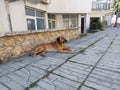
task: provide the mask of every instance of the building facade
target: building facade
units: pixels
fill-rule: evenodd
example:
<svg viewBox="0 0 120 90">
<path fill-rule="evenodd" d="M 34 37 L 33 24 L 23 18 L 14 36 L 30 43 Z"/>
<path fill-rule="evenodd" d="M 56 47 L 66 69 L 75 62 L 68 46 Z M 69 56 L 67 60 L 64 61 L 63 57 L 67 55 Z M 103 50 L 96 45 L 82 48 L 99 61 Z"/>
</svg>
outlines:
<svg viewBox="0 0 120 90">
<path fill-rule="evenodd" d="M 107 22 L 106 23 L 108 26 L 111 25 L 111 19 L 113 15 L 112 5 L 112 1 L 114 0 L 92 0 L 92 12 L 90 14 L 91 20 L 95 21 L 93 20 L 95 19 L 99 19 L 101 23 Z"/>
<path fill-rule="evenodd" d="M 81 30 L 82 26 L 84 28 L 83 32 L 86 33 L 89 28 L 90 22 L 90 15 L 92 6 L 91 2 L 93 1 L 91 0 L 85 0 L 81 2 L 80 0 L 42 0 L 1 0 L 0 3 L 0 32 L 18 31 L 36 30 L 51 29 L 55 29 L 70 28 L 79 27 L 79 31 L 81 34 Z M 81 22 L 83 21 L 81 21 L 84 16 L 84 26 Z"/>
</svg>

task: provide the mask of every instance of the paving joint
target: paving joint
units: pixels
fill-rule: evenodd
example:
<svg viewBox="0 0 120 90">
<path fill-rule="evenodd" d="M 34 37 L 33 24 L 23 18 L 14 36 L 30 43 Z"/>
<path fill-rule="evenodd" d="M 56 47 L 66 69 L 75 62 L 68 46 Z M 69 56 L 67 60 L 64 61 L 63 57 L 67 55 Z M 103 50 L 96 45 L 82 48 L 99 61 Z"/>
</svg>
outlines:
<svg viewBox="0 0 120 90">
<path fill-rule="evenodd" d="M 55 68 L 50 71 L 48 71 L 48 73 L 41 78 L 31 84 L 26 88 L 25 89 L 25 90 L 29 90 L 29 88 L 31 88 L 37 85 L 37 81 L 38 82 L 42 79 L 43 79 L 48 76 L 52 73 L 53 73 L 53 71 L 60 67 L 67 62 L 70 61 L 71 58 L 81 53 L 79 52 L 81 51 L 78 52 L 75 54 L 67 58 L 67 60 Z M 91 44 L 87 46 L 89 47 L 83 48 L 85 50 L 93 45 L 104 38 L 104 37 L 108 36 L 106 35 L 104 36 L 92 43 L 93 44 Z"/>
<path fill-rule="evenodd" d="M 79 90 L 80 90 L 82 86 L 83 86 L 85 82 L 93 71 L 102 58 L 104 57 L 107 52 L 114 41 L 115 39 L 118 35 L 115 35 L 115 36 L 111 42 L 107 49 L 104 53 L 96 63 L 87 76 L 82 83 L 83 84 L 79 84 L 81 85 L 76 89 Z"/>
</svg>

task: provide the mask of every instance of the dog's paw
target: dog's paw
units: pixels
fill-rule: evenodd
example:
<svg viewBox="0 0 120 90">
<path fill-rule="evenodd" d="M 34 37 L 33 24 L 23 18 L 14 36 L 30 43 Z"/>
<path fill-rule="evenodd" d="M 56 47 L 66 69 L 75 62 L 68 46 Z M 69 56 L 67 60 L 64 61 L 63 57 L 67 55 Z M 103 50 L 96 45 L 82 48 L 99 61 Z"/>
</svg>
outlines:
<svg viewBox="0 0 120 90">
<path fill-rule="evenodd" d="M 46 57 L 46 55 L 42 55 L 40 56 Z"/>
</svg>

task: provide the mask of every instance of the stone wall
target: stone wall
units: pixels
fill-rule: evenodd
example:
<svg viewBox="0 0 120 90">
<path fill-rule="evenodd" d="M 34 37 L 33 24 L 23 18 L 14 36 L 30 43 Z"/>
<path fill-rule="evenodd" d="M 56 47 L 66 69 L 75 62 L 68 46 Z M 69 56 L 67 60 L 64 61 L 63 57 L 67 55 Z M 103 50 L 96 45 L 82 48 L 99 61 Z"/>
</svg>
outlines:
<svg viewBox="0 0 120 90">
<path fill-rule="evenodd" d="M 38 44 L 54 41 L 58 36 L 62 35 L 68 39 L 69 40 L 76 38 L 78 38 L 80 36 L 78 32 L 78 31 L 77 27 L 76 29 L 59 30 L 49 31 L 42 31 L 44 32 L 38 31 L 32 31 L 22 32 L 18 32 L 8 33 L 0 34 L 0 62 L 6 61 L 10 59 L 11 58 L 23 55 L 24 54 L 28 53 L 35 48 Z"/>
</svg>

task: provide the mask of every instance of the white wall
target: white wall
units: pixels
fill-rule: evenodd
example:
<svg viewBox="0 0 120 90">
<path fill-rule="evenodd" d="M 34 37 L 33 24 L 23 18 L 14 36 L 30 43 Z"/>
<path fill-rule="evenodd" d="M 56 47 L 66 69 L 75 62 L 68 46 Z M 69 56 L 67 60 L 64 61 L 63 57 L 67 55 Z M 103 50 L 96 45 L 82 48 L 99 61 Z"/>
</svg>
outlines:
<svg viewBox="0 0 120 90">
<path fill-rule="evenodd" d="M 3 29 L 2 17 L 1 8 L 0 10 L 0 33 Z"/>
<path fill-rule="evenodd" d="M 44 11 L 46 11 L 47 6 L 43 4 L 39 3 L 40 4 L 35 4 L 28 2 L 24 3 L 23 1 L 17 1 L 9 3 L 9 9 L 10 15 L 12 26 L 12 31 L 26 31 L 27 29 L 27 24 L 25 12 L 25 6 L 27 6 L 38 9 Z"/>
<path fill-rule="evenodd" d="M 81 0 L 83 1 L 79 0 L 51 0 L 50 4 L 48 6 L 48 12 L 51 13 L 90 13 L 91 11 L 92 4 L 92 0 Z"/>
<path fill-rule="evenodd" d="M 60 15 L 57 14 L 56 17 L 56 28 L 58 29 L 63 28 L 63 19 L 62 14 Z"/>
<path fill-rule="evenodd" d="M 8 15 L 6 9 L 4 0 L 0 0 L 0 32 L 9 32 L 10 31 L 9 22 Z"/>
<path fill-rule="evenodd" d="M 9 9 L 10 15 L 12 26 L 12 31 L 26 31 L 27 29 L 27 23 L 26 19 L 25 10 L 24 2 L 20 1 L 15 1 L 17 2 L 13 2 L 9 3 Z"/>
<path fill-rule="evenodd" d="M 38 9 L 45 11 L 47 10 L 47 5 L 40 3 L 36 4 L 29 2 L 24 3 L 27 5 L 25 6 L 27 6 Z"/>
</svg>

